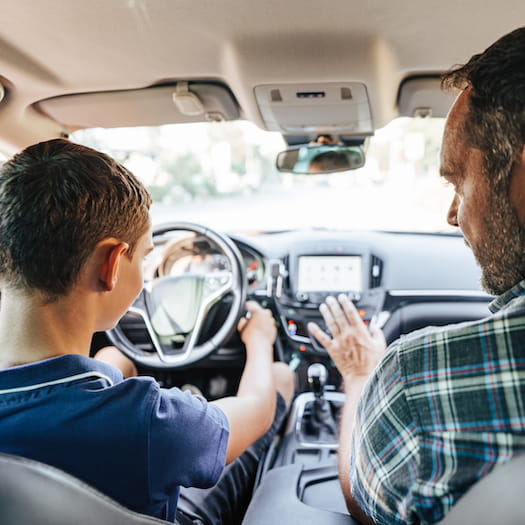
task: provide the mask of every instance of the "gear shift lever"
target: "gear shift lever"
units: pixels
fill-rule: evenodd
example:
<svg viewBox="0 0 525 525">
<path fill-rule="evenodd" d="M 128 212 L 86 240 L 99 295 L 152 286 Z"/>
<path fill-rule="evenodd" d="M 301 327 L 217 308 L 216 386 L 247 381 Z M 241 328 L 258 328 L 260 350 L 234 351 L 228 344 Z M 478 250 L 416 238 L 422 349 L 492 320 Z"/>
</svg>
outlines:
<svg viewBox="0 0 525 525">
<path fill-rule="evenodd" d="M 307 372 L 308 382 L 315 398 L 311 405 L 311 411 L 305 427 L 306 432 L 311 436 L 315 436 L 316 440 L 322 442 L 333 442 L 337 433 L 337 425 L 329 402 L 324 396 L 324 389 L 328 375 L 326 368 L 323 364 L 315 363 L 308 367 Z"/>
<path fill-rule="evenodd" d="M 324 397 L 324 387 L 326 383 L 327 377 L 327 371 L 324 365 L 320 363 L 314 363 L 308 367 L 307 372 L 307 376 L 308 382 L 312 391 L 317 399 L 320 399 Z"/>
</svg>

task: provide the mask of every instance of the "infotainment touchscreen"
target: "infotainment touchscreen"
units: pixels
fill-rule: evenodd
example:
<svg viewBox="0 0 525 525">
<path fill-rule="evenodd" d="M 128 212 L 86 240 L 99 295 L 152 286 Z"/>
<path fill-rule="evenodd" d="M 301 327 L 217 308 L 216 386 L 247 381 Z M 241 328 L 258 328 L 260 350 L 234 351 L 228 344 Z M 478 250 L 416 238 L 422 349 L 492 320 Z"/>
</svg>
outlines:
<svg viewBox="0 0 525 525">
<path fill-rule="evenodd" d="M 361 256 L 355 256 L 337 255 L 329 256 L 314 256 L 300 256 L 298 260 L 298 269 L 297 292 L 327 292 L 362 291 L 362 279 Z"/>
</svg>

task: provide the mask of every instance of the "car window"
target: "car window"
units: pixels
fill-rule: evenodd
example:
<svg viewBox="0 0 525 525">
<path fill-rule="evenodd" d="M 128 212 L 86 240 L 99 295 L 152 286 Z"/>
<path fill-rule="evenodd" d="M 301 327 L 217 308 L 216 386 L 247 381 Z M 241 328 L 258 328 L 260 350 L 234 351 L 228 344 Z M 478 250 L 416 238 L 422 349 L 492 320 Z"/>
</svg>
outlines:
<svg viewBox="0 0 525 525">
<path fill-rule="evenodd" d="M 278 173 L 275 167 L 275 155 L 285 147 L 281 134 L 264 131 L 245 121 L 169 125 L 156 127 L 81 130 L 72 136 L 73 140 L 105 151 L 116 158 L 143 180 L 153 196 L 152 214 L 154 223 L 176 220 L 199 222 L 227 232 L 277 231 L 311 227 L 362 230 L 411 231 L 450 231 L 445 219 L 447 207 L 452 197 L 451 191 L 438 176 L 438 159 L 444 119 L 419 119 L 399 118 L 376 132 L 367 145 L 367 160 L 363 169 L 328 175 L 295 175 Z"/>
</svg>

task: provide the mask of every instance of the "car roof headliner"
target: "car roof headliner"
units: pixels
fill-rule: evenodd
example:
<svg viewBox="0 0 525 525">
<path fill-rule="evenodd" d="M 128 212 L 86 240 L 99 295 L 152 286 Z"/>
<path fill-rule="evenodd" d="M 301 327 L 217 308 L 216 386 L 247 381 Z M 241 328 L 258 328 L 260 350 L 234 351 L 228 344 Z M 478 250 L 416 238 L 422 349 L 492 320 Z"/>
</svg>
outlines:
<svg viewBox="0 0 525 525">
<path fill-rule="evenodd" d="M 503 0 L 495 4 L 469 0 L 458 3 L 450 0 L 403 1 L 369 0 L 360 3 L 341 0 L 323 2 L 308 0 L 199 0 L 2 0 L 4 22 L 0 30 L 0 73 L 8 94 L 0 106 L 0 146 L 13 150 L 37 140 L 58 136 L 62 128 L 32 106 L 40 100 L 65 94 L 135 89 L 175 80 L 213 80 L 227 84 L 240 105 L 244 117 L 264 127 L 254 96 L 254 86 L 273 83 L 354 81 L 367 83 L 375 127 L 380 127 L 396 116 L 396 97 L 400 82 L 410 74 L 438 73 L 482 50 L 498 37 L 516 27 L 516 21 L 525 20 L 525 3 L 521 0 Z"/>
</svg>

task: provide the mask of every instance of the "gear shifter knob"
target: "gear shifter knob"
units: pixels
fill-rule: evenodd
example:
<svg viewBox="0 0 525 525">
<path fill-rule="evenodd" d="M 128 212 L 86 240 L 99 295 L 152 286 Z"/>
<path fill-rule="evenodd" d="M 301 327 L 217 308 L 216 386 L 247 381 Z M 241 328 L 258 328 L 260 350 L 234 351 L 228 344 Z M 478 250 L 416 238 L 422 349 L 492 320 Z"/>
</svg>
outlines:
<svg viewBox="0 0 525 525">
<path fill-rule="evenodd" d="M 319 363 L 314 363 L 308 367 L 307 372 L 307 376 L 310 387 L 316 398 L 322 398 L 324 393 L 324 387 L 326 383 L 328 374 L 326 368 L 323 364 Z"/>
</svg>

